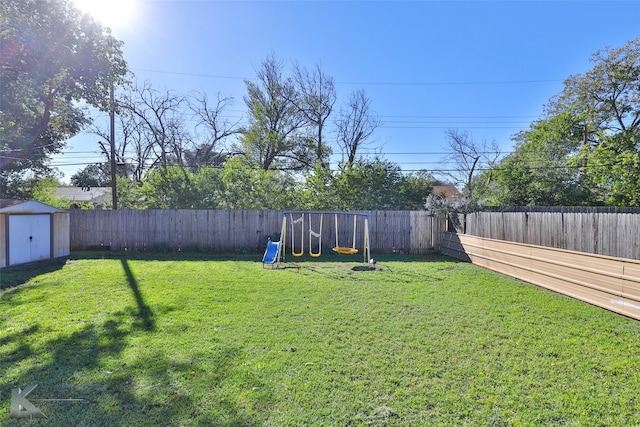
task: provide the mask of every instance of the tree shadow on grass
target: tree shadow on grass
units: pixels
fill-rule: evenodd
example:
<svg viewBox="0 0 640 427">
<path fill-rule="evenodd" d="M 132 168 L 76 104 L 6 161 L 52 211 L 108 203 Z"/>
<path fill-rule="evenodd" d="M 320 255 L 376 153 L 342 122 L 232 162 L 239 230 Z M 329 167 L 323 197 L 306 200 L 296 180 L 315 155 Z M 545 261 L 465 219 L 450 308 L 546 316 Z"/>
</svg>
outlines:
<svg viewBox="0 0 640 427">
<path fill-rule="evenodd" d="M 132 272 L 126 259 L 121 259 L 121 263 L 127 277 L 128 284 L 132 291 L 137 305 L 137 316 L 139 321 L 138 323 L 144 331 L 152 331 L 155 327 L 152 310 L 146 303 L 143 298 L 136 280 Z"/>
<path fill-rule="evenodd" d="M 172 356 L 172 348 L 137 348 L 137 354 L 127 352 L 129 337 L 137 333 L 135 323 L 122 311 L 101 323 L 85 325 L 71 333 L 62 332 L 43 344 L 43 332 L 37 325 L 3 337 L 0 344 L 0 424 L 4 426 L 120 426 L 143 425 L 207 425 L 251 426 L 259 423 L 243 415 L 232 399 L 228 399 L 213 412 L 202 402 L 203 384 L 192 383 L 205 368 L 200 368 L 198 358 L 179 360 Z M 40 385 L 27 399 L 46 415 L 47 419 L 20 420 L 9 417 L 11 389 L 33 384 Z M 242 350 L 228 345 L 211 354 L 215 361 L 213 373 L 209 364 L 207 374 L 212 388 L 228 377 L 235 366 L 242 364 Z"/>
<path fill-rule="evenodd" d="M 123 300 L 121 310 L 96 317 L 97 321 L 85 324 L 86 319 L 76 319 L 78 323 L 63 330 L 56 329 L 55 325 L 42 327 L 38 319 L 20 329 L 0 335 L 0 426 L 22 426 L 26 425 L 53 426 L 71 425 L 84 426 L 179 425 L 211 425 L 250 426 L 256 424 L 261 415 L 246 416 L 231 395 L 217 404 L 203 403 L 202 395 L 231 376 L 236 366 L 241 366 L 244 353 L 241 349 L 221 343 L 219 347 L 206 352 L 207 362 L 201 362 L 199 357 L 172 353 L 178 345 L 179 336 L 175 335 L 175 343 L 161 345 L 166 336 L 156 339 L 156 318 L 171 314 L 165 313 L 155 314 L 144 298 L 143 293 L 127 259 L 121 258 L 120 262 L 135 301 L 135 307 Z M 47 419 L 20 420 L 9 417 L 11 389 L 25 387 L 38 383 L 38 387 L 27 399 L 46 415 Z M 210 379 L 210 383 L 190 386 L 197 374 Z M 7 294 L 20 291 L 16 288 L 2 295 L 5 303 L 12 304 L 11 298 L 4 298 Z M 132 337 L 137 344 L 129 348 Z M 63 399 L 56 402 L 48 399 Z M 147 346 L 138 343 L 147 342 Z"/>
</svg>

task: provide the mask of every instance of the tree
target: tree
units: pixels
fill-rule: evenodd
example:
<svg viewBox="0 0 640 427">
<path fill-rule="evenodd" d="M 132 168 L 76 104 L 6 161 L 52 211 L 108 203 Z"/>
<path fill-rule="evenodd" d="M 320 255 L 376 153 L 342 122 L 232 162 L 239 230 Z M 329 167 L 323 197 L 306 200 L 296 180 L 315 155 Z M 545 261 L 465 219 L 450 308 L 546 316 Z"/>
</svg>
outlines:
<svg viewBox="0 0 640 427">
<path fill-rule="evenodd" d="M 312 170 L 306 173 L 304 181 L 301 185 L 301 202 L 300 209 L 319 210 L 336 210 L 340 204 L 340 197 L 336 191 L 336 175 L 329 169 L 324 167 L 318 162 Z"/>
<path fill-rule="evenodd" d="M 325 74 L 318 64 L 311 72 L 297 63 L 293 68 L 294 74 L 294 80 L 296 87 L 296 94 L 292 100 L 306 120 L 308 124 L 312 129 L 311 135 L 315 141 L 315 160 L 324 168 L 328 167 L 327 157 L 331 154 L 331 150 L 324 141 L 324 135 L 325 125 L 333 110 L 333 107 L 336 101 L 336 92 L 333 78 Z"/>
<path fill-rule="evenodd" d="M 395 163 L 377 158 L 373 159 L 361 159 L 340 171 L 335 179 L 335 190 L 339 204 L 335 207 L 340 210 L 392 210 L 401 209 L 403 202 L 400 189 L 403 181 L 403 177 L 400 167 Z"/>
<path fill-rule="evenodd" d="M 127 70 L 121 49 L 122 43 L 111 36 L 110 31 L 87 15 L 82 15 L 73 5 L 72 0 L 3 0 L 0 4 L 0 42 L 2 46 L 0 81 L 0 104 L 2 113 L 0 117 L 0 197 L 9 197 L 12 186 L 9 181 L 19 179 L 23 171 L 30 170 L 36 173 L 44 173 L 48 170 L 47 163 L 50 156 L 61 151 L 67 139 L 81 130 L 88 122 L 87 112 L 80 107 L 83 103 L 105 110 L 109 108 L 108 96 L 110 87 L 122 84 Z"/>
<path fill-rule="evenodd" d="M 432 194 L 428 195 L 424 206 L 427 210 L 446 217 L 448 221 L 448 231 L 454 231 L 462 233 L 466 233 L 466 224 L 464 214 L 480 211 L 484 207 L 484 203 L 478 200 L 472 199 L 462 196 L 449 199 L 444 194 Z M 463 214 L 462 219 L 459 215 Z"/>
<path fill-rule="evenodd" d="M 225 142 L 228 138 L 241 132 L 240 122 L 242 118 L 235 120 L 228 120 L 224 115 L 227 109 L 233 105 L 233 98 L 217 96 L 216 100 L 211 102 L 207 94 L 195 92 L 188 99 L 188 105 L 196 122 L 194 140 L 191 148 L 185 152 L 185 161 L 192 171 L 197 171 L 200 167 L 215 166 L 222 166 L 227 156 Z"/>
<path fill-rule="evenodd" d="M 533 123 L 530 130 L 517 135 L 518 144 L 514 153 L 506 157 L 496 169 L 489 174 L 488 185 L 482 190 L 489 203 L 570 205 L 605 204 L 624 206 L 640 206 L 640 174 L 636 166 L 640 163 L 640 86 L 640 37 L 619 48 L 605 48 L 592 55 L 593 68 L 585 73 L 572 76 L 567 79 L 563 91 L 551 99 L 545 109 L 545 117 Z"/>
<path fill-rule="evenodd" d="M 296 97 L 296 89 L 294 83 L 289 79 L 285 79 L 282 74 L 282 66 L 272 54 L 264 60 L 256 70 L 258 83 L 246 80 L 247 92 L 245 100 L 249 113 L 249 129 L 240 137 L 241 143 L 239 150 L 245 157 L 249 163 L 265 170 L 276 169 L 298 170 L 308 168 L 313 164 L 312 143 L 301 135 L 301 130 L 305 125 L 305 119 L 293 101 Z"/>
<path fill-rule="evenodd" d="M 399 189 L 402 201 L 402 204 L 396 209 L 419 210 L 424 209 L 427 197 L 432 193 L 434 185 L 446 185 L 443 181 L 437 179 L 430 173 L 424 170 L 415 173 L 411 173 L 405 176 L 402 181 Z"/>
<path fill-rule="evenodd" d="M 159 167 L 151 171 L 146 178 L 140 191 L 140 193 L 146 204 L 146 208 L 155 209 L 192 209 L 197 207 L 198 201 L 197 193 L 194 183 L 194 175 L 183 167 L 179 166 L 167 166 L 165 167 Z"/>
<path fill-rule="evenodd" d="M 553 116 L 565 111 L 583 121 L 585 129 L 585 140 L 596 146 L 602 136 L 624 132 L 636 133 L 640 127 L 640 51 L 640 36 L 619 48 L 608 47 L 598 51 L 591 57 L 594 67 L 583 75 L 579 74 L 571 76 L 565 81 L 565 86 L 562 92 L 551 99 L 547 107 L 547 116 Z"/>
<path fill-rule="evenodd" d="M 475 186 L 475 179 L 483 169 L 493 167 L 500 155 L 500 151 L 497 142 L 488 143 L 485 141 L 479 143 L 475 141 L 470 133 L 464 130 L 452 129 L 448 129 L 445 133 L 447 145 L 450 154 L 446 159 L 452 167 L 451 171 L 444 174 L 456 185 L 461 185 L 463 189 L 462 193 L 464 198 L 469 199 L 473 199 Z"/>
<path fill-rule="evenodd" d="M 100 164 L 92 164 L 87 166 L 82 170 L 71 176 L 70 181 L 73 186 L 80 187 L 106 187 L 111 185 L 110 169 L 108 164 L 104 163 Z"/>
<path fill-rule="evenodd" d="M 631 131 L 624 131 L 612 136 L 604 136 L 597 147 L 585 147 L 585 156 L 589 162 L 589 174 L 593 181 L 598 184 L 602 199 L 607 205 L 620 206 L 640 206 L 640 153 L 639 146 L 640 138 Z"/>
<path fill-rule="evenodd" d="M 224 193 L 222 209 L 297 209 L 299 204 L 296 180 L 287 171 L 269 170 L 254 167 L 240 157 L 236 157 L 227 162 L 221 172 L 221 178 Z"/>
<path fill-rule="evenodd" d="M 317 164 L 313 170 L 305 175 L 305 179 L 301 186 L 301 209 L 318 210 L 390 209 L 395 210 L 417 210 L 424 209 L 424 204 L 428 195 L 432 192 L 433 186 L 442 183 L 426 171 L 404 175 L 399 166 L 395 163 L 378 158 L 367 158 L 358 160 L 349 167 L 342 168 L 335 172 L 326 169 Z"/>
<path fill-rule="evenodd" d="M 195 186 L 197 193 L 197 203 L 195 207 L 201 209 L 223 209 L 227 201 L 227 197 L 222 179 L 222 169 L 214 167 L 199 168 L 195 177 Z"/>
<path fill-rule="evenodd" d="M 583 75 L 574 75 L 566 80 L 564 90 L 550 101 L 547 114 L 555 115 L 565 112 L 581 123 L 583 139 L 579 166 L 584 169 L 584 178 L 598 193 L 598 202 L 620 206 L 640 206 L 640 174 L 637 168 L 640 156 L 640 83 L 640 37 L 618 48 L 608 47 L 598 51 L 591 57 L 594 67 Z"/>
<path fill-rule="evenodd" d="M 116 172 L 118 176 L 125 176 L 139 183 L 156 159 L 153 150 L 153 145 L 148 143 L 146 128 L 128 106 L 135 104 L 136 95 L 134 95 L 132 88 L 128 87 L 126 91 L 122 91 L 116 95 L 115 116 L 116 134 L 114 145 L 114 149 L 116 164 L 122 166 L 117 168 Z M 97 143 L 107 164 L 111 162 L 110 129 L 93 124 L 88 132 L 99 137 Z"/>
<path fill-rule="evenodd" d="M 149 157 L 151 163 L 147 168 L 161 167 L 165 168 L 170 165 L 183 165 L 185 152 L 189 138 L 184 127 L 184 119 L 186 99 L 182 95 L 169 91 L 161 91 L 153 88 L 148 81 L 143 84 L 136 86 L 130 96 L 120 101 L 121 108 L 127 111 L 136 123 L 135 130 L 140 133 L 144 144 L 143 148 Z"/>
<path fill-rule="evenodd" d="M 148 208 L 147 204 L 142 193 L 141 183 L 133 181 L 127 177 L 121 176 L 116 176 L 116 187 L 118 204 L 120 209 L 144 209 Z"/>
<path fill-rule="evenodd" d="M 347 156 L 346 165 L 352 165 L 356 160 L 356 156 L 359 149 L 369 141 L 367 141 L 374 132 L 382 123 L 371 108 L 371 100 L 363 89 L 352 92 L 346 105 L 341 108 L 335 123 L 338 136 L 338 143 L 342 150 L 343 154 Z"/>
<path fill-rule="evenodd" d="M 70 205 L 71 201 L 62 197 L 55 196 L 55 191 L 60 185 L 56 177 L 52 175 L 49 175 L 33 181 L 29 198 L 62 209 L 68 209 Z"/>
<path fill-rule="evenodd" d="M 534 122 L 527 131 L 522 132 L 515 136 L 516 146 L 514 152 L 504 158 L 495 168 L 482 174 L 475 182 L 480 198 L 492 205 L 540 205 L 544 206 L 594 204 L 594 200 L 592 196 L 593 186 L 585 175 L 580 151 L 582 140 L 579 123 L 571 114 L 564 112 L 548 119 L 542 119 Z"/>
</svg>

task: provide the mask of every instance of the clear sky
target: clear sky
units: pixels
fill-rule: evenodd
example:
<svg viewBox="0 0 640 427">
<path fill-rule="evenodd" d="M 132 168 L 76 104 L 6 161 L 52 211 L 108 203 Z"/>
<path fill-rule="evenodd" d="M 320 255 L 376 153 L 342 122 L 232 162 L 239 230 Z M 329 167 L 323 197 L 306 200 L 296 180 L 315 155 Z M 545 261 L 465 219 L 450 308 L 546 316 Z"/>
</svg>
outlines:
<svg viewBox="0 0 640 427">
<path fill-rule="evenodd" d="M 244 111 L 245 79 L 253 79 L 258 64 L 271 53 L 288 65 L 294 61 L 309 68 L 317 64 L 335 79 L 339 104 L 354 90 L 364 88 L 371 99 L 373 108 L 384 124 L 375 134 L 373 146 L 379 147 L 387 159 L 398 163 L 405 170 L 438 170 L 442 165 L 446 129 L 454 128 L 468 131 L 476 141 L 497 141 L 504 153 L 514 149 L 511 137 L 541 115 L 545 102 L 563 89 L 563 81 L 571 75 L 591 69 L 590 56 L 598 50 L 610 46 L 617 47 L 640 35 L 640 1 L 294 1 L 128 0 L 133 9 L 105 19 L 116 37 L 124 42 L 124 56 L 139 82 L 148 81 L 156 88 L 185 94 L 193 90 L 234 97 L 235 103 L 230 115 L 241 116 Z M 65 173 L 64 181 L 87 163 L 100 161 L 94 136 L 81 135 L 70 140 L 68 149 L 52 163 Z"/>
</svg>

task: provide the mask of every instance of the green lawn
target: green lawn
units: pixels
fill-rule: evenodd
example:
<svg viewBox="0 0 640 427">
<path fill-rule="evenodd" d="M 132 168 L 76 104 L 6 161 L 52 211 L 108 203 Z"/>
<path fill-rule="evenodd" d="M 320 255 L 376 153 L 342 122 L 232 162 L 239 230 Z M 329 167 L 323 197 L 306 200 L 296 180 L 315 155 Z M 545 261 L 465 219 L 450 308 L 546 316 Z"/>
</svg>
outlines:
<svg viewBox="0 0 640 427">
<path fill-rule="evenodd" d="M 325 262 L 299 262 L 299 268 L 263 269 L 258 255 L 221 257 L 202 254 L 132 254 L 112 255 L 77 253 L 70 260 L 2 270 L 0 302 L 0 425 L 113 426 L 512 426 L 640 426 L 640 323 L 589 305 L 446 257 L 381 256 L 377 270 L 369 271 L 336 255 Z M 11 389 L 35 383 L 40 385 L 28 398 L 50 418 L 46 420 L 20 421 L 9 417 Z M 79 398 L 77 402 L 37 400 Z"/>
</svg>

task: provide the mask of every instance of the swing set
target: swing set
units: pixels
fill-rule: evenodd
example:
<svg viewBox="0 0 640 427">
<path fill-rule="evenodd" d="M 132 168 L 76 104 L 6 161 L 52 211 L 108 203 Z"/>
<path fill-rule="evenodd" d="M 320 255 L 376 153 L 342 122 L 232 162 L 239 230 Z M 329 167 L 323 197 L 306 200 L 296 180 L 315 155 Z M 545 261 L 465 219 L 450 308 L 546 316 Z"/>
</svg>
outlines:
<svg viewBox="0 0 640 427">
<path fill-rule="evenodd" d="M 288 231 L 290 236 L 290 254 L 295 257 L 302 257 L 305 253 L 305 235 L 307 236 L 308 246 L 307 254 L 316 259 L 322 255 L 323 240 L 323 233 L 325 225 L 324 216 L 334 216 L 334 222 L 333 232 L 335 236 L 335 244 L 331 247 L 335 253 L 343 255 L 354 255 L 362 251 L 364 262 L 370 263 L 370 247 L 368 223 L 368 218 L 366 214 L 343 212 L 284 212 L 280 237 L 280 241 L 276 242 L 269 241 L 263 257 L 263 264 L 271 264 L 278 268 L 285 257 Z M 354 218 L 351 227 L 351 246 L 340 245 L 340 240 L 346 233 L 341 234 L 339 226 L 348 227 L 350 217 Z M 358 241 L 359 231 L 357 223 L 361 223 L 361 232 L 362 238 Z M 331 237 L 330 233 L 324 243 L 328 244 L 327 240 Z M 361 243 L 361 248 L 357 248 L 357 243 Z M 306 221 L 308 229 L 304 226 Z"/>
</svg>

